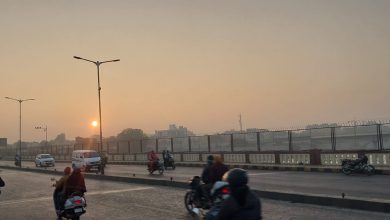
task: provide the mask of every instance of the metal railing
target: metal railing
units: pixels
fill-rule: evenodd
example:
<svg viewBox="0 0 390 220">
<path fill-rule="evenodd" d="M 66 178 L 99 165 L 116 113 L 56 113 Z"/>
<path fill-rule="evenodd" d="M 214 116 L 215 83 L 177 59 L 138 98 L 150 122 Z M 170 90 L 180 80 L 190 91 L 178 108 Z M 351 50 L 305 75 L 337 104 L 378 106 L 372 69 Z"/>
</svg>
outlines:
<svg viewBox="0 0 390 220">
<path fill-rule="evenodd" d="M 295 152 L 315 150 L 330 151 L 379 151 L 390 150 L 390 124 L 373 124 L 369 125 L 330 127 L 290 130 L 272 131 L 264 131 L 243 133 L 223 134 L 169 138 L 154 138 L 135 140 L 108 142 L 103 142 L 102 150 L 110 154 L 131 154 L 144 153 L 152 150 L 159 152 L 166 150 L 179 153 L 190 152 L 268 152 L 276 151 L 289 152 Z M 22 155 L 35 155 L 39 153 L 50 153 L 54 155 L 70 155 L 73 150 L 84 149 L 88 149 L 99 150 L 99 143 L 77 143 L 70 145 L 26 146 L 22 150 Z M 14 147 L 0 149 L 0 155 L 14 155 L 17 149 Z"/>
</svg>

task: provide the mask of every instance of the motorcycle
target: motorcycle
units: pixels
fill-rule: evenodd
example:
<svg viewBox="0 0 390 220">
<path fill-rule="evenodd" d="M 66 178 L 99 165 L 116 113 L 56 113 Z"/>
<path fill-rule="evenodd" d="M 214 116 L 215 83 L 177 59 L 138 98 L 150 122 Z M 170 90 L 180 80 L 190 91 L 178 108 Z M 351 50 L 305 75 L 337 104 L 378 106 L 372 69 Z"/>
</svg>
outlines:
<svg viewBox="0 0 390 220">
<path fill-rule="evenodd" d="M 154 171 L 158 171 L 160 173 L 158 174 L 163 174 L 164 170 L 164 166 L 163 162 L 162 162 L 159 160 L 158 160 L 154 163 L 156 164 L 154 164 L 150 167 L 149 163 L 148 166 L 148 170 L 150 174 L 153 174 Z"/>
<path fill-rule="evenodd" d="M 164 166 L 166 170 L 168 167 L 172 167 L 170 168 L 174 169 L 176 168 L 174 159 L 172 154 L 167 154 L 166 158 L 164 158 Z"/>
<path fill-rule="evenodd" d="M 85 197 L 83 193 L 79 192 L 74 192 L 66 199 L 63 207 L 58 211 L 60 211 L 59 216 L 67 219 L 74 220 L 79 220 L 81 215 L 82 215 L 87 212 L 86 211 L 86 206 L 87 206 Z M 57 181 L 53 178 L 51 178 L 51 181 Z M 55 184 L 52 184 L 53 187 L 55 187 Z"/>
<path fill-rule="evenodd" d="M 375 167 L 371 165 L 367 164 L 368 159 L 367 156 L 363 156 L 365 157 L 355 160 L 346 159 L 342 160 L 342 172 L 347 175 L 349 175 L 352 173 L 364 173 L 367 175 L 371 175 L 375 173 Z"/>
<path fill-rule="evenodd" d="M 199 176 L 194 176 L 192 180 L 190 180 L 189 184 L 190 188 L 185 195 L 184 199 L 184 203 L 187 211 L 192 215 L 203 216 L 208 219 L 212 219 L 217 216 L 220 209 L 220 206 L 223 200 L 227 199 L 230 193 L 229 187 L 227 182 L 221 181 L 216 182 L 211 190 L 209 200 L 203 195 L 197 196 L 197 191 L 201 183 Z"/>
</svg>

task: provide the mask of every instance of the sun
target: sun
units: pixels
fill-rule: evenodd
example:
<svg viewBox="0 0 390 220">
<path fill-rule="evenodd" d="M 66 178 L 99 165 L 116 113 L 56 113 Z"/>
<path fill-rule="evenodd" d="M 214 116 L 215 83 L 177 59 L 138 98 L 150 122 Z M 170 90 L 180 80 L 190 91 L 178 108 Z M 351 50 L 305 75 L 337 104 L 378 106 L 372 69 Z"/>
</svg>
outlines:
<svg viewBox="0 0 390 220">
<path fill-rule="evenodd" d="M 98 123 L 97 121 L 92 121 L 91 125 L 94 127 L 97 127 Z"/>
</svg>

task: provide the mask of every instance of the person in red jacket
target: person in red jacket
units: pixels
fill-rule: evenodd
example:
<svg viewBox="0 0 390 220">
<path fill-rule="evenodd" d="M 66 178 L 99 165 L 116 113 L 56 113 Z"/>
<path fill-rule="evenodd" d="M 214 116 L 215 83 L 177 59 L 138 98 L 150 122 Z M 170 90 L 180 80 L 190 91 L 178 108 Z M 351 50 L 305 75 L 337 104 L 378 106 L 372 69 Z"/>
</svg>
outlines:
<svg viewBox="0 0 390 220">
<path fill-rule="evenodd" d="M 154 151 L 155 150 L 153 150 L 149 152 L 147 156 L 148 162 L 149 160 L 148 165 L 148 169 L 151 170 L 155 170 L 157 165 L 157 160 L 159 159 L 157 155 Z"/>
</svg>

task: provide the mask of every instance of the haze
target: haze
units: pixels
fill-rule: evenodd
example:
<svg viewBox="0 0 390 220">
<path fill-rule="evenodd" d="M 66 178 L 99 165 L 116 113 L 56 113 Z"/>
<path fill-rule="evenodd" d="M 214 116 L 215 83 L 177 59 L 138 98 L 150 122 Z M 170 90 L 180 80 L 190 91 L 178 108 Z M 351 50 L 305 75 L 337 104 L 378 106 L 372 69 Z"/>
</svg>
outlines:
<svg viewBox="0 0 390 220">
<path fill-rule="evenodd" d="M 1 0 L 0 5 L 0 95 L 0 137 L 7 137 L 10 144 L 19 139 L 19 103 L 2 97 L 33 98 L 37 100 L 22 103 L 22 140 L 27 141 L 40 141 L 44 139 L 44 132 L 33 127 L 47 124 L 50 140 L 63 131 L 69 140 L 77 136 L 90 136 L 98 133 L 98 127 L 92 127 L 91 122 L 98 119 L 97 74 L 93 64 L 74 59 L 75 55 L 94 60 L 122 59 L 120 62 L 104 64 L 101 69 L 103 136 L 115 135 L 125 128 L 141 128 L 147 133 L 166 128 L 173 123 L 185 126 L 196 133 L 212 133 L 239 128 L 238 116 L 241 112 L 244 128 L 270 128 L 298 126 L 314 123 L 336 122 L 352 120 L 389 119 L 390 105 L 389 97 L 390 91 L 390 1 L 329 0 L 317 1 L 238 1 L 234 0 L 204 1 L 179 0 L 175 1 L 107 1 L 93 0 L 25 1 Z"/>
</svg>

